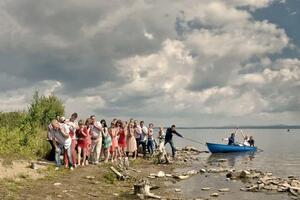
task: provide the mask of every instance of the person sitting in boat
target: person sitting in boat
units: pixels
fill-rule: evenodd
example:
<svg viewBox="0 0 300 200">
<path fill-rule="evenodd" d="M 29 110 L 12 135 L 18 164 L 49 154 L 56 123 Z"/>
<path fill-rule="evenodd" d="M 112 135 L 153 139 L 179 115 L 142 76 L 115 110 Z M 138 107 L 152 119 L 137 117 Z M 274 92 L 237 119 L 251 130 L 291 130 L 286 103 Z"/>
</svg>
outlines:
<svg viewBox="0 0 300 200">
<path fill-rule="evenodd" d="M 255 140 L 254 142 L 253 136 L 250 136 L 248 141 L 249 145 L 249 146 L 253 146 L 254 147 Z"/>
<path fill-rule="evenodd" d="M 235 133 L 231 133 L 231 136 L 227 138 L 222 139 L 228 141 L 228 145 L 235 145 Z"/>
<path fill-rule="evenodd" d="M 246 146 L 250 146 L 249 139 L 247 135 L 244 137 L 244 140 L 243 145 Z"/>
</svg>

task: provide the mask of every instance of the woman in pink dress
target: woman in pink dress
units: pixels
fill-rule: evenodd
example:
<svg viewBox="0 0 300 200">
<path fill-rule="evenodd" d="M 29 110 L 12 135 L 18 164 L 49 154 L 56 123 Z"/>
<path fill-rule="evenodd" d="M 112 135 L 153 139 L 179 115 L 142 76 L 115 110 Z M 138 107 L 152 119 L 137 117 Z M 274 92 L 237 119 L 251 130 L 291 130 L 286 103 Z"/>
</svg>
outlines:
<svg viewBox="0 0 300 200">
<path fill-rule="evenodd" d="M 126 154 L 127 158 L 131 152 L 133 157 L 135 159 L 136 159 L 137 153 L 136 154 L 137 148 L 136 141 L 134 133 L 135 132 L 134 130 L 134 126 L 133 121 L 131 124 L 130 122 L 127 128 L 126 143 L 127 143 Z"/>
<path fill-rule="evenodd" d="M 85 124 L 85 125 L 87 129 L 88 135 L 86 139 L 86 160 L 85 165 L 88 165 L 89 163 L 90 156 L 91 152 L 91 136 L 90 125 L 92 122 L 92 121 L 90 118 L 86 119 Z"/>
<path fill-rule="evenodd" d="M 109 129 L 109 133 L 111 137 L 112 143 L 110 148 L 111 158 L 111 162 L 114 162 L 115 158 L 116 159 L 118 155 L 118 144 L 117 133 L 118 129 L 115 127 L 115 123 L 117 122 L 113 121 L 111 123 L 111 127 Z"/>
</svg>

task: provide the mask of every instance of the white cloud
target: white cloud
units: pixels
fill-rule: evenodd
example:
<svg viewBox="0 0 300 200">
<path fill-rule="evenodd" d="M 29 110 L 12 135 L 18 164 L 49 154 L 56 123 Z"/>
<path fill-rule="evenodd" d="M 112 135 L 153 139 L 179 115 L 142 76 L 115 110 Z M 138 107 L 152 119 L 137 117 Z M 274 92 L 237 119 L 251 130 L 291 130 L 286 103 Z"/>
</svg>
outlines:
<svg viewBox="0 0 300 200">
<path fill-rule="evenodd" d="M 105 117 L 127 117 L 156 118 L 166 122 L 173 120 L 189 125 L 197 123 L 199 118 L 209 124 L 233 123 L 229 120 L 236 120 L 241 123 L 250 121 L 261 123 L 266 117 L 266 124 L 284 117 L 294 123 L 299 112 L 300 61 L 296 59 L 280 59 L 280 53 L 286 48 L 298 49 L 290 40 L 283 29 L 268 21 L 259 21 L 254 18 L 252 11 L 266 7 L 273 3 L 273 0 L 220 0 L 156 1 L 141 1 L 109 2 L 92 0 L 84 1 L 72 0 L 44 2 L 37 4 L 35 0 L 30 0 L 25 4 L 19 1 L 14 0 L 8 3 L 0 3 L 0 16 L 4 19 L 0 23 L 0 48 L 4 55 L 9 55 L 13 58 L 1 57 L 0 88 L 3 93 L 0 97 L 1 109 L 10 110 L 25 108 L 34 90 L 39 89 L 43 94 L 47 95 L 53 92 L 61 97 L 65 103 L 68 115 L 75 111 L 86 117 L 92 113 Z"/>
<path fill-rule="evenodd" d="M 144 32 L 144 36 L 149 40 L 153 40 L 154 38 L 154 36 L 152 34 L 145 31 Z"/>
<path fill-rule="evenodd" d="M 27 107 L 30 102 L 35 91 L 38 91 L 40 95 L 44 95 L 47 96 L 59 90 L 60 87 L 62 86 L 60 82 L 56 81 L 49 80 L 45 80 L 45 81 L 38 82 L 33 85 L 27 86 L 19 86 L 19 88 L 6 90 L 6 91 L 1 93 L 0 98 L 0 110 L 3 111 L 18 111 L 27 109 Z"/>
</svg>

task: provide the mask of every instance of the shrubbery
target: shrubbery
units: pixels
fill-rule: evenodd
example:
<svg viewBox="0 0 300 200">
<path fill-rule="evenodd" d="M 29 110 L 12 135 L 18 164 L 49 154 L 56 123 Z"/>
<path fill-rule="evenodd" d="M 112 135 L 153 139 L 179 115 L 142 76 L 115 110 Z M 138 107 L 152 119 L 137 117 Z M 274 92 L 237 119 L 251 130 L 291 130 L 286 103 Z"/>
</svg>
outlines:
<svg viewBox="0 0 300 200">
<path fill-rule="evenodd" d="M 64 115 L 64 108 L 63 104 L 57 97 L 53 95 L 47 96 L 39 96 L 38 91 L 33 96 L 32 101 L 27 111 L 18 112 L 0 113 L 0 156 L 5 157 L 9 156 L 10 157 L 27 158 L 44 157 L 47 153 L 50 147 L 50 146 L 46 140 L 46 132 L 47 126 L 52 119 L 56 118 L 56 116 L 60 116 Z"/>
</svg>

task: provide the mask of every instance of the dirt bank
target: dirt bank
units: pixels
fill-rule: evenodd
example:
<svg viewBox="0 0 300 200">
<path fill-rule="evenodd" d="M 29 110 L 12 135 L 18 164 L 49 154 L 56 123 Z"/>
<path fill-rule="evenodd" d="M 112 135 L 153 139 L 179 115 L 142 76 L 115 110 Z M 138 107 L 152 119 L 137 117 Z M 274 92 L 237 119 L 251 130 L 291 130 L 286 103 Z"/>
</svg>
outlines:
<svg viewBox="0 0 300 200">
<path fill-rule="evenodd" d="M 136 197 L 133 193 L 133 185 L 139 180 L 146 177 L 150 174 L 156 174 L 160 171 L 164 171 L 166 173 L 172 173 L 173 171 L 179 165 L 171 164 L 162 165 L 154 164 L 152 159 L 148 160 L 138 159 L 140 160 L 130 161 L 130 170 L 128 170 L 128 179 L 122 181 L 117 179 L 115 174 L 110 169 L 111 164 L 90 165 L 86 167 L 79 167 L 72 171 L 65 169 L 58 171 L 54 171 L 54 166 L 50 165 L 48 167 L 36 170 L 28 168 L 26 169 L 34 171 L 27 175 L 22 175 L 1 179 L 0 184 L 0 199 L 82 199 L 136 199 Z M 150 184 L 159 188 L 153 191 L 157 195 L 174 199 L 178 198 L 178 194 L 174 194 L 174 190 L 173 186 L 176 182 L 175 180 L 171 181 L 161 181 L 165 178 L 160 179 L 150 179 Z M 42 178 L 35 180 L 31 179 L 33 173 L 40 174 Z"/>
</svg>

